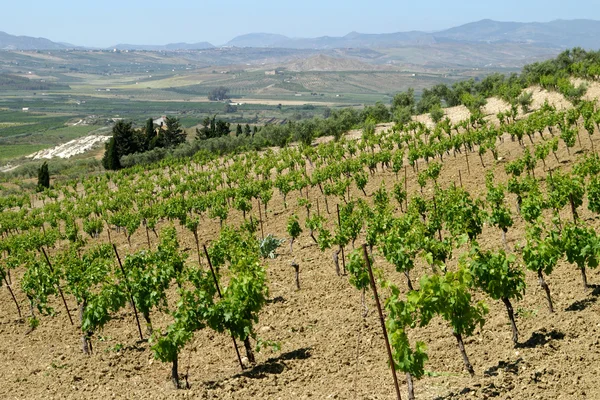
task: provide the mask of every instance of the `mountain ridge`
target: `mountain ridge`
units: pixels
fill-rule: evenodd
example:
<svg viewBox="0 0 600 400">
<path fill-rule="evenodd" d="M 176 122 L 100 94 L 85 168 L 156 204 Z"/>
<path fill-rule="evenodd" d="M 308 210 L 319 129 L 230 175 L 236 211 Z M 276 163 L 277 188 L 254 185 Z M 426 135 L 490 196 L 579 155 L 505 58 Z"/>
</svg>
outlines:
<svg viewBox="0 0 600 400">
<path fill-rule="evenodd" d="M 325 36 L 310 38 L 291 38 L 285 35 L 269 33 L 249 33 L 237 36 L 221 46 L 215 46 L 208 42 L 187 43 L 183 42 L 160 45 L 117 44 L 106 49 L 159 51 L 198 50 L 211 49 L 217 47 L 305 49 L 319 50 L 352 48 L 374 49 L 381 48 L 393 48 L 411 46 L 423 46 L 451 42 L 476 44 L 481 43 L 524 43 L 560 49 L 575 47 L 583 47 L 589 49 L 600 49 L 600 21 L 585 19 L 564 20 L 560 19 L 548 22 L 511 22 L 483 19 L 436 32 L 412 31 L 385 33 L 362 33 L 353 31 L 343 36 Z M 28 36 L 16 36 L 0 31 L 0 50 L 44 50 L 85 49 L 85 47 Z"/>
<path fill-rule="evenodd" d="M 600 21 L 586 19 L 564 20 L 560 19 L 548 22 L 513 22 L 497 21 L 490 19 L 483 19 L 443 30 L 433 32 L 413 31 L 373 34 L 367 34 L 354 31 L 340 37 L 325 36 L 313 38 L 290 38 L 283 36 L 277 43 L 267 43 L 260 41 L 260 37 L 253 41 L 248 40 L 253 34 L 244 34 L 246 45 L 237 47 L 278 47 L 300 49 L 363 48 L 383 48 L 433 44 L 451 41 L 467 43 L 500 43 L 504 42 L 536 44 L 561 48 L 577 47 L 600 48 Z M 237 46 L 237 37 L 228 42 L 224 46 Z"/>
<path fill-rule="evenodd" d="M 54 42 L 45 38 L 39 38 L 28 36 L 19 36 L 11 35 L 0 30 L 0 50 L 56 50 L 67 49 L 68 47 L 62 43 Z"/>
<path fill-rule="evenodd" d="M 164 51 L 187 50 L 202 50 L 215 48 L 215 46 L 208 42 L 187 43 L 183 42 L 177 43 L 171 43 L 164 45 L 147 45 L 125 44 L 118 44 L 110 47 L 119 50 L 130 50 L 153 51 Z"/>
</svg>

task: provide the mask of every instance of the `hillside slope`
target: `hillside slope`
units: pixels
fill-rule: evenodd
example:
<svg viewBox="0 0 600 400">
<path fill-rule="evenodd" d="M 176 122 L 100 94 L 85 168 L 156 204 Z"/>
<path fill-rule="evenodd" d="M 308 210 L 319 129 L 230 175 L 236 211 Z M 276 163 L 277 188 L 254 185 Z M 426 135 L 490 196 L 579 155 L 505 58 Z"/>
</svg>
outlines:
<svg viewBox="0 0 600 400">
<path fill-rule="evenodd" d="M 80 332 L 70 325 L 60 302 L 54 299 L 55 317 L 42 317 L 40 326 L 28 335 L 26 323 L 15 319 L 14 305 L 7 290 L 0 290 L 0 370 L 5 379 L 0 391 L 1 397 L 95 399 L 113 398 L 296 399 L 320 398 L 327 399 L 393 399 L 394 395 L 381 329 L 372 295 L 365 296 L 369 314 L 364 319 L 360 292 L 349 285 L 347 276 L 336 276 L 330 252 L 320 253 L 306 230 L 295 243 L 293 255 L 286 244 L 280 248 L 278 259 L 266 260 L 271 298 L 260 316 L 256 331 L 262 339 L 280 342 L 281 350 L 262 349 L 254 368 L 240 374 L 229 336 L 204 329 L 181 352 L 180 369 L 192 388 L 175 392 L 169 378 L 169 366 L 154 360 L 148 343 L 138 341 L 133 311 L 127 307 L 94 338 L 95 352 L 89 357 L 80 353 Z M 556 313 L 549 314 L 535 273 L 526 271 L 528 289 L 523 299 L 514 304 L 522 340 L 517 347 L 513 346 L 505 310 L 502 304 L 478 294 L 491 308 L 483 328 L 464 342 L 477 374 L 472 378 L 465 372 L 450 326 L 438 317 L 428 327 L 411 330 L 410 340 L 424 340 L 430 358 L 426 368 L 429 373 L 415 384 L 417 399 L 591 399 L 600 398 L 598 382 L 600 307 L 598 285 L 588 292 L 583 291 L 577 268 L 562 260 L 548 280 L 553 292 Z M 445 188 L 462 185 L 474 196 L 485 195 L 485 171 L 493 171 L 499 181 L 506 182 L 505 164 L 521 156 L 524 147 L 505 134 L 497 146 L 501 160 L 494 160 L 489 151 L 479 160 L 476 153 L 446 155 L 438 182 Z M 298 205 L 299 193 L 293 190 L 285 200 L 276 191 L 264 219 L 264 231 L 285 239 L 287 219 L 295 212 L 304 223 L 306 210 Z M 556 159 L 550 157 L 534 171 L 536 176 L 545 177 L 548 169 L 569 169 L 584 154 L 592 154 L 589 136 L 582 131 L 580 141 L 570 153 L 561 142 Z M 372 194 L 384 184 L 389 193 L 399 178 L 390 170 L 378 166 L 365 187 L 366 197 L 353 184 L 351 196 L 373 202 Z M 335 209 L 338 199 L 331 196 L 327 208 L 318 187 L 311 187 L 301 194 L 313 202 L 312 212 L 321 212 L 332 229 L 336 225 Z M 147 239 L 156 244 L 156 238 L 139 231 L 133 236 L 131 246 L 122 232 L 113 231 L 113 238 L 122 254 L 145 249 Z M 513 197 L 507 203 L 516 221 L 507 234 L 508 249 L 514 252 L 523 241 L 525 222 L 518 215 Z M 375 251 L 375 264 L 391 281 L 404 288 L 405 279 Z M 219 221 L 203 217 L 200 227 L 200 239 L 203 244 L 215 238 L 220 229 Z M 479 242 L 486 249 L 500 246 L 500 230 L 486 225 Z M 196 258 L 195 242 L 190 231 L 178 226 L 179 236 L 192 264 Z M 406 167 L 408 193 L 413 196 L 420 192 L 416 171 Z M 580 218 L 598 230 L 600 222 L 583 204 Z M 300 264 L 301 290 L 295 290 L 294 273 L 289 264 L 294 260 Z M 418 259 L 413 277 L 432 272 L 425 260 Z M 238 226 L 244 221 L 241 212 L 231 210 L 227 222 Z M 161 313 L 156 313 L 155 329 L 164 329 L 169 319 Z M 594 285 L 600 284 L 600 272 L 589 271 L 588 279 Z M 534 89 L 537 101 L 555 96 Z M 461 251 L 456 249 L 448 268 L 455 268 Z M 600 146 L 600 131 L 591 136 L 597 150 Z M 23 270 L 18 270 L 12 277 L 13 282 L 21 282 Z M 22 293 L 16 293 L 25 311 L 28 302 Z M 66 296 L 74 316 L 76 309 L 72 296 Z M 200 168 L 189 161 L 184 167 L 191 171 Z M 565 222 L 571 217 L 567 210 L 560 215 Z M 176 299 L 174 286 L 169 295 L 170 302 Z M 425 196 L 433 194 L 429 184 L 424 190 Z M 421 171 L 428 166 L 421 160 L 417 168 Z M 565 100 L 556 95 L 555 100 L 566 105 Z M 537 133 L 533 139 L 536 144 L 542 140 Z M 356 247 L 366 240 L 361 234 Z M 107 240 L 105 231 L 100 239 Z"/>
<path fill-rule="evenodd" d="M 64 44 L 53 42 L 44 38 L 37 38 L 26 36 L 15 36 L 4 32 L 0 32 L 0 50 L 58 50 L 72 47 Z"/>
</svg>

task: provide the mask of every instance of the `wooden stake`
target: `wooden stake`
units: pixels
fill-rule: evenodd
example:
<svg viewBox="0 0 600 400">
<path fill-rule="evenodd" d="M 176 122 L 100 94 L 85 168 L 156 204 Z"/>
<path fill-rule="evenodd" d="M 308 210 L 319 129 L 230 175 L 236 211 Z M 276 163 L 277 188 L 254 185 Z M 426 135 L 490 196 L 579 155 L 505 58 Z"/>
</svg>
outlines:
<svg viewBox="0 0 600 400">
<path fill-rule="evenodd" d="M 343 272 L 344 276 L 346 274 L 345 257 L 344 252 L 344 248 L 341 244 L 340 247 L 342 255 L 342 260 Z M 341 219 L 340 215 L 339 204 L 336 204 L 338 221 L 338 225 L 341 232 Z"/>
<path fill-rule="evenodd" d="M 264 239 L 264 232 L 262 216 L 261 206 L 260 199 L 256 199 L 258 200 L 258 202 L 259 218 L 261 230 L 261 235 L 263 241 Z"/>
<path fill-rule="evenodd" d="M 405 199 L 406 210 L 408 211 L 408 201 L 407 182 L 407 166 L 405 166 L 404 169 L 404 189 L 406 194 Z"/>
<path fill-rule="evenodd" d="M 197 255 L 198 259 L 199 267 L 202 265 L 201 260 L 201 256 L 199 244 L 199 239 L 197 231 L 197 229 L 193 231 L 193 233 L 197 249 Z"/>
<path fill-rule="evenodd" d="M 147 225 L 145 225 L 146 236 L 147 238 L 148 249 L 150 250 L 151 248 L 151 244 L 149 234 L 149 230 Z"/>
<path fill-rule="evenodd" d="M 60 295 L 62 299 L 64 306 L 70 321 L 71 325 L 74 325 L 72 318 L 65 299 L 64 295 L 60 286 L 60 283 L 57 283 L 57 287 Z M 54 271 L 50 261 L 44 248 L 42 247 L 41 246 L 41 250 L 46 260 L 52 274 L 54 274 Z"/>
<path fill-rule="evenodd" d="M 210 269 L 217 291 L 219 298 L 222 298 L 222 293 L 221 293 L 217 278 L 213 268 L 211 260 L 207 250 L 206 245 L 203 245 L 203 247 Z M 242 362 L 240 354 L 238 349 L 236 340 L 233 334 L 232 332 L 231 335 L 238 360 L 240 366 L 243 371 L 245 368 Z"/>
<path fill-rule="evenodd" d="M 368 271 L 369 273 L 370 281 L 379 315 L 384 337 L 390 365 L 393 377 L 397 399 L 401 400 L 401 396 L 396 373 L 395 364 L 393 357 L 385 324 L 385 321 L 378 296 L 375 282 L 371 266 L 369 257 L 368 256 L 367 245 L 363 243 L 363 253 Z"/>
<path fill-rule="evenodd" d="M 144 340 L 140 324 L 136 306 L 135 303 L 132 292 L 129 285 L 128 279 L 123 266 L 115 244 L 113 244 L 113 248 L 121 270 L 123 274 L 126 287 L 129 294 L 131 303 L 134 310 L 134 313 L 138 329 L 140 340 Z"/>
<path fill-rule="evenodd" d="M 12 290 L 11 285 L 8 281 L 4 272 L 5 271 L 1 271 L 2 273 L 2 277 L 4 280 L 6 284 L 7 289 L 8 289 L 15 304 L 17 308 L 18 314 L 20 320 L 22 317 L 22 315 L 20 307 L 18 302 Z"/>
</svg>

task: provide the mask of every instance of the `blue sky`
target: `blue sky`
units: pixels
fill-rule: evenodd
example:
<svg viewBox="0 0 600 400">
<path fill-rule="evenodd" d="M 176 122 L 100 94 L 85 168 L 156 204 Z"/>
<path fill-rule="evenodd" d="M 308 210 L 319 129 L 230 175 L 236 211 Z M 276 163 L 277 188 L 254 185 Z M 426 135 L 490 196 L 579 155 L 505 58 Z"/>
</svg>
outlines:
<svg viewBox="0 0 600 400">
<path fill-rule="evenodd" d="M 189 0 L 120 0 L 79 1 L 49 0 L 5 1 L 2 8 L 3 17 L 0 30 L 12 34 L 34 36 L 86 46 L 106 47 L 119 43 L 142 44 L 163 44 L 175 42 L 193 42 L 208 41 L 216 45 L 223 44 L 237 35 L 254 32 L 278 33 L 293 37 L 341 36 L 352 31 L 364 33 L 382 33 L 412 30 L 439 30 L 486 18 L 504 21 L 542 22 L 558 19 L 573 19 L 577 18 L 600 19 L 600 7 L 597 0 L 568 1 L 564 0 L 504 0 L 492 2 L 485 0 L 450 1 L 446 0 L 404 1 L 299 0 L 295 1 L 280 0 L 250 1 L 228 0 L 215 1 Z"/>
</svg>

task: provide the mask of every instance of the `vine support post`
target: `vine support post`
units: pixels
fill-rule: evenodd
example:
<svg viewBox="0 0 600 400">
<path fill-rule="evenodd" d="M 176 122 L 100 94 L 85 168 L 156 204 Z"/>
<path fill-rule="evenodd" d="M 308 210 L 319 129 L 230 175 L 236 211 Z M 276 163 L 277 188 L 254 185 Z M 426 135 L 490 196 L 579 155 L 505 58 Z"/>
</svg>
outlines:
<svg viewBox="0 0 600 400">
<path fill-rule="evenodd" d="M 459 170 L 459 181 L 461 188 L 463 188 L 462 177 L 462 175 L 460 169 Z"/>
<path fill-rule="evenodd" d="M 199 245 L 199 241 L 197 229 L 196 228 L 193 232 L 194 237 L 197 249 L 197 255 L 198 259 L 199 267 L 202 265 L 201 260 L 201 254 Z"/>
<path fill-rule="evenodd" d="M 407 181 L 407 167 L 405 164 L 404 169 L 404 184 L 405 198 L 405 202 L 406 210 L 408 210 L 408 200 Z"/>
<path fill-rule="evenodd" d="M 112 243 L 111 234 L 110 235 L 111 225 L 107 222 L 109 221 L 105 221 L 107 226 L 107 232 L 109 243 L 113 244 Z"/>
<path fill-rule="evenodd" d="M 264 239 L 264 232 L 262 216 L 261 206 L 260 199 L 257 199 L 258 203 L 259 216 L 259 220 L 261 229 L 261 237 L 263 241 Z"/>
<path fill-rule="evenodd" d="M 145 227 L 147 242 L 149 251 L 151 249 L 151 245 L 149 233 L 149 229 L 147 225 Z"/>
<path fill-rule="evenodd" d="M 206 245 L 203 245 L 204 252 L 206 256 L 207 260 L 217 291 L 219 298 L 222 298 L 222 293 L 221 293 L 217 278 L 212 265 L 209 254 L 207 250 Z M 231 335 L 233 341 L 234 347 L 238 360 L 241 369 L 244 370 L 245 368 L 241 359 L 241 358 L 235 337 L 234 336 L 232 332 Z"/>
<path fill-rule="evenodd" d="M 294 259 L 291 263 L 292 268 L 293 267 L 295 271 L 295 275 L 296 289 L 299 290 L 300 290 L 299 270 L 299 265 Z"/>
<path fill-rule="evenodd" d="M 437 215 L 437 206 L 436 197 L 434 193 L 433 198 L 434 211 Z M 438 233 L 439 241 L 442 242 L 442 237 L 441 228 L 438 228 Z"/>
<path fill-rule="evenodd" d="M 113 249 L 115 253 L 119 266 L 123 275 L 126 286 L 134 312 L 135 317 L 139 335 L 140 336 L 140 340 L 144 340 L 142 332 L 136 305 L 134 299 L 128 280 L 126 273 L 123 266 L 115 244 L 113 242 Z"/>
<path fill-rule="evenodd" d="M 378 296 L 375 282 L 373 274 L 366 244 L 363 244 L 363 253 L 366 265 L 369 273 L 370 281 L 379 315 L 380 320 L 387 351 L 394 382 L 397 400 L 401 400 L 401 396 L 396 372 L 395 364 L 392 353 L 385 324 L 385 320 L 383 314 Z"/>
<path fill-rule="evenodd" d="M 344 251 L 344 248 L 341 244 L 340 247 L 342 255 L 342 261 L 343 273 L 345 276 L 346 272 L 345 257 Z M 341 232 L 341 219 L 340 215 L 339 204 L 336 204 L 337 212 L 338 226 Z"/>
<path fill-rule="evenodd" d="M 550 313 L 554 313 L 553 305 L 550 293 L 550 290 L 545 280 L 543 275 L 543 271 L 540 269 L 538 269 L 538 277 L 540 285 L 544 290 L 546 294 L 547 299 Z"/>
<path fill-rule="evenodd" d="M 21 310 L 19 304 L 9 283 L 6 277 L 6 275 L 4 271 L 2 270 L 0 270 L 2 273 L 2 277 L 4 280 L 14 302 L 17 308 L 18 314 L 20 320 L 22 317 L 22 315 Z"/>
<path fill-rule="evenodd" d="M 8 282 L 11 286 L 12 284 L 12 279 L 10 271 L 10 269 L 9 267 L 6 271 L 5 279 L 7 278 L 8 280 Z"/>
<path fill-rule="evenodd" d="M 72 325 L 74 325 L 73 320 L 71 315 L 65 298 L 62 290 L 60 286 L 60 282 L 58 282 L 57 285 L 58 290 L 63 302 L 66 311 L 71 324 Z M 46 260 L 52 274 L 54 274 L 54 270 L 49 259 L 45 250 L 42 246 L 41 250 Z"/>
</svg>

